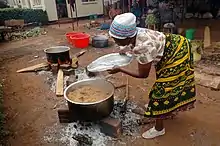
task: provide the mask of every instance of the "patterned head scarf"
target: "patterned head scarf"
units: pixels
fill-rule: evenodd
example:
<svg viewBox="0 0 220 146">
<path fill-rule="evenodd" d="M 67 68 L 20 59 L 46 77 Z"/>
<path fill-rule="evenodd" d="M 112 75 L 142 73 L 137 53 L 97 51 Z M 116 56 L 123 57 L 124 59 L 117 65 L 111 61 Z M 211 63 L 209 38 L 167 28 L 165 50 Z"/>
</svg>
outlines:
<svg viewBox="0 0 220 146">
<path fill-rule="evenodd" d="M 122 39 L 131 38 L 135 36 L 137 32 L 136 23 L 136 16 L 134 14 L 130 13 L 123 13 L 125 14 L 118 15 L 115 17 L 112 23 L 109 31 L 109 35 L 113 37 L 118 39 Z"/>
</svg>

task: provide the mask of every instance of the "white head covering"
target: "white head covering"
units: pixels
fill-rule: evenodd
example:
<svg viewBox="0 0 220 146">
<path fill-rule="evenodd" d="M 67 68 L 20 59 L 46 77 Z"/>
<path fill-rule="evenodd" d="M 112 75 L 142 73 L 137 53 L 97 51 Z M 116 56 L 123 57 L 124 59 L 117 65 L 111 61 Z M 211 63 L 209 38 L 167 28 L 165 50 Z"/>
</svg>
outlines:
<svg viewBox="0 0 220 146">
<path fill-rule="evenodd" d="M 137 32 L 136 23 L 136 16 L 132 13 L 123 13 L 125 14 L 118 15 L 115 17 L 111 25 L 109 32 L 110 36 L 111 36 L 118 39 L 122 39 L 131 38 L 135 36 Z"/>
</svg>

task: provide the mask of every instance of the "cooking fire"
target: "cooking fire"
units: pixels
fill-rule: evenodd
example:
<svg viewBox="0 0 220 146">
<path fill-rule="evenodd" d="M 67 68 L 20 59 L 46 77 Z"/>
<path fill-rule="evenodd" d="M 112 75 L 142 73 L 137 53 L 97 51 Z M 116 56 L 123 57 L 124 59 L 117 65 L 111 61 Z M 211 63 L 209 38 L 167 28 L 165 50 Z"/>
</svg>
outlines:
<svg viewBox="0 0 220 146">
<path fill-rule="evenodd" d="M 125 136 L 130 136 L 133 138 L 138 138 L 140 131 L 140 126 L 138 121 L 141 117 L 131 111 L 137 107 L 136 103 L 129 101 L 127 102 L 126 111 L 122 112 L 123 108 L 124 102 L 123 100 L 115 100 L 114 103 L 113 109 L 110 115 L 106 118 L 93 122 L 84 122 L 76 120 L 70 120 L 75 116 L 70 114 L 68 108 L 60 110 L 59 111 L 61 123 L 67 123 L 63 125 L 56 124 L 53 126 L 57 127 L 61 126 L 60 139 L 52 139 L 57 137 L 56 131 L 51 130 L 54 128 L 52 127 L 49 128 L 44 139 L 48 141 L 53 140 L 66 144 L 73 144 L 74 145 L 81 144 L 105 146 L 109 142 L 114 142 L 114 138 L 119 138 Z M 105 77 L 101 74 L 95 75 L 96 76 L 89 77 L 84 68 L 80 68 L 75 70 L 76 81 L 81 81 L 87 79 L 99 79 Z M 51 72 L 47 71 L 42 71 L 38 73 L 47 77 L 47 83 L 52 87 L 50 88 L 55 92 L 56 78 Z M 66 81 L 68 81 L 71 76 L 64 76 L 65 81 L 64 85 L 66 89 Z M 68 141 L 69 143 L 65 143 Z"/>
<path fill-rule="evenodd" d="M 53 47 L 45 50 L 47 57 L 47 62 L 37 65 L 20 70 L 17 72 L 38 71 L 38 75 L 43 75 L 47 77 L 46 81 L 50 86 L 52 91 L 56 93 L 57 96 L 64 96 L 67 106 L 58 109 L 58 115 L 60 124 L 54 124 L 55 127 L 59 126 L 61 130 L 59 133 L 60 139 L 54 139 L 57 135 L 54 127 L 50 127 L 44 138 L 47 142 L 55 141 L 69 145 L 92 145 L 105 146 L 110 140 L 112 144 L 115 138 L 119 139 L 125 136 L 132 136 L 132 138 L 138 137 L 140 132 L 138 120 L 141 118 L 131 111 L 137 107 L 136 104 L 128 100 L 129 95 L 128 88 L 129 87 L 128 78 L 126 84 L 118 86 L 118 87 L 108 80 L 112 75 L 108 75 L 106 76 L 100 72 L 95 72 L 88 71 L 88 68 L 82 68 L 78 66 L 78 57 L 84 53 L 83 51 L 78 53 L 69 61 L 69 47 L 60 47 L 65 53 L 59 55 L 59 47 Z M 124 88 L 126 92 L 124 100 L 116 100 L 115 90 L 120 88 Z M 105 57 L 100 59 L 102 60 L 95 61 L 89 65 L 89 69 L 95 68 Z M 132 58 L 123 56 L 122 63 L 126 64 L 126 61 L 130 62 Z M 113 66 L 111 62 L 109 67 L 105 62 L 103 69 L 99 67 L 98 69 L 102 70 Z M 117 54 L 113 54 L 113 58 L 117 59 Z M 71 62 L 66 65 L 60 62 Z M 63 102 L 58 104 L 66 105 Z M 107 54 L 107 58 L 112 56 Z M 57 109 L 55 105 L 54 109 Z M 59 59 L 61 56 L 62 60 Z"/>
</svg>

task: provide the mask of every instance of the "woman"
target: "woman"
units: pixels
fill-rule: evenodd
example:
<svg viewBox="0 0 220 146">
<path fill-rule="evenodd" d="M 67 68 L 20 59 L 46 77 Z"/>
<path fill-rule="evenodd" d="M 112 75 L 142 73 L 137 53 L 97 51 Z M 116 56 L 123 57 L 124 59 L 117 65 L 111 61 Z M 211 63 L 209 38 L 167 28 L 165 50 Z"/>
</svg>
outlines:
<svg viewBox="0 0 220 146">
<path fill-rule="evenodd" d="M 136 17 L 131 13 L 127 13 L 116 16 L 111 25 L 109 33 L 110 35 L 121 48 L 120 52 L 125 53 L 127 52 L 132 53 L 138 62 L 138 70 L 130 71 L 123 68 L 115 68 L 108 72 L 112 74 L 120 72 L 127 74 L 133 77 L 140 78 L 147 78 L 149 74 L 152 64 L 155 66 L 156 72 L 156 80 L 150 92 L 149 97 L 149 102 L 146 111 L 142 114 L 149 118 L 155 118 L 155 126 L 142 134 L 143 138 L 149 139 L 157 137 L 165 134 L 165 130 L 163 124 L 163 120 L 168 118 L 180 111 L 188 110 L 194 107 L 195 97 L 195 86 L 194 79 L 193 58 L 191 52 L 191 47 L 189 41 L 185 38 L 179 35 L 171 34 L 164 34 L 160 32 L 155 31 L 143 28 L 136 28 Z"/>
</svg>

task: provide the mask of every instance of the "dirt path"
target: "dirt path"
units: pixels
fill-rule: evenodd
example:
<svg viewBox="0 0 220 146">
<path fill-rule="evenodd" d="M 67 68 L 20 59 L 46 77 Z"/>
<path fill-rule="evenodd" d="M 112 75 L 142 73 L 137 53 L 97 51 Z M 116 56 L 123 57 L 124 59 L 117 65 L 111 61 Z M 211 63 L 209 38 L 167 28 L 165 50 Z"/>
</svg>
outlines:
<svg viewBox="0 0 220 146">
<path fill-rule="evenodd" d="M 61 44 L 65 44 L 64 32 L 50 30 L 48 35 L 17 42 L 9 43 L 5 44 L 1 44 L 0 54 L 1 58 L 1 66 L 0 70 L 1 74 L 1 78 L 4 82 L 4 103 L 7 120 L 7 128 L 10 130 L 11 134 L 8 138 L 8 145 L 15 146 L 34 146 L 43 145 L 47 146 L 60 145 L 59 143 L 46 143 L 42 140 L 47 128 L 59 122 L 58 121 L 56 108 L 56 104 L 61 102 L 64 99 L 57 98 L 48 85 L 44 76 L 37 75 L 33 73 L 17 74 L 16 70 L 45 60 L 43 49 L 51 45 Z M 153 140 L 147 141 L 140 138 L 133 141 L 128 140 L 128 145 L 169 146 L 175 145 L 182 146 L 220 146 L 220 142 L 219 138 L 220 132 L 220 127 L 219 123 L 220 119 L 220 103 L 219 92 L 198 86 L 197 90 L 198 100 L 196 107 L 193 111 L 181 114 L 178 118 L 171 121 L 166 121 L 165 125 L 167 132 L 166 136 Z M 131 98 L 134 100 L 139 102 L 140 104 L 147 101 L 147 93 L 154 80 L 154 72 L 153 70 L 149 78 L 145 80 L 140 80 L 131 78 L 130 85 L 131 83 Z M 80 63 L 82 66 L 86 65 L 96 57 L 112 51 L 110 48 L 105 50 L 95 50 L 99 53 L 94 53 L 93 49 L 80 59 Z M 133 70 L 134 64 L 129 67 Z M 143 130 L 149 128 L 148 124 Z M 55 129 L 58 134 L 60 129 Z M 38 58 L 34 58 L 37 54 Z"/>
</svg>

